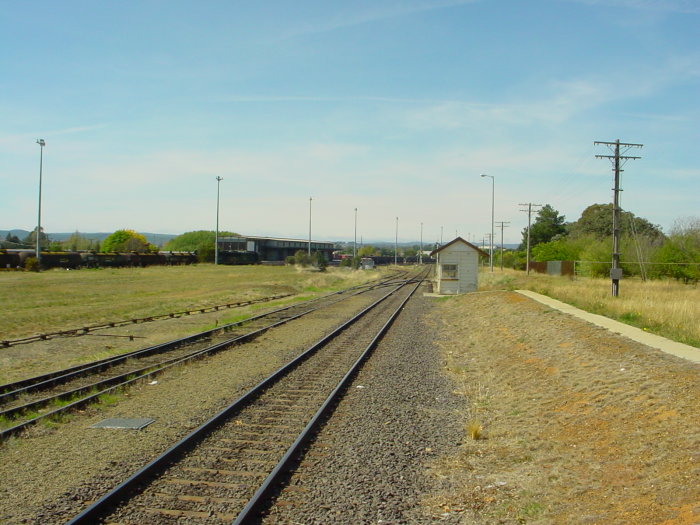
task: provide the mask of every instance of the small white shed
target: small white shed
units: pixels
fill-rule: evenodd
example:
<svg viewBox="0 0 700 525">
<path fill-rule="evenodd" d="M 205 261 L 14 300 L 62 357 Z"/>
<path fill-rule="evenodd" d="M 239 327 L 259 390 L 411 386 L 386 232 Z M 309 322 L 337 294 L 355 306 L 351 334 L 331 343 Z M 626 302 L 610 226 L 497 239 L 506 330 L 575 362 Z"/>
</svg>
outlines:
<svg viewBox="0 0 700 525">
<path fill-rule="evenodd" d="M 457 294 L 476 291 L 478 284 L 478 269 L 479 255 L 488 257 L 488 254 L 460 237 L 458 237 L 432 252 L 431 256 L 436 258 L 435 285 L 434 290 L 440 294 Z"/>
</svg>

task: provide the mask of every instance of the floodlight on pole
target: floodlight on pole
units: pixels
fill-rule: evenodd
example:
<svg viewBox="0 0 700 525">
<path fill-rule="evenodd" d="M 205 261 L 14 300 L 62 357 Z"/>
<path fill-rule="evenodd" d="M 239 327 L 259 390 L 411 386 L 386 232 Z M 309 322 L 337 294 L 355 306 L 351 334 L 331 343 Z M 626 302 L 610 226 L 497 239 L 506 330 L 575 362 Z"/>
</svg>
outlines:
<svg viewBox="0 0 700 525">
<path fill-rule="evenodd" d="M 358 209 L 354 207 L 354 233 L 353 254 L 353 260 L 357 255 L 357 215 Z"/>
<path fill-rule="evenodd" d="M 419 264 L 422 264 L 423 244 L 423 222 L 421 222 L 420 225 L 420 241 L 419 260 Z"/>
<path fill-rule="evenodd" d="M 217 182 L 217 193 L 216 216 L 216 222 L 215 245 L 215 265 L 219 265 L 219 208 L 220 186 L 220 182 L 224 179 L 218 175 L 216 178 Z"/>
<path fill-rule="evenodd" d="M 394 264 L 397 265 L 398 263 L 398 227 L 399 219 L 397 215 L 396 219 L 395 238 L 395 251 Z"/>
<path fill-rule="evenodd" d="M 481 174 L 481 177 L 487 177 L 491 178 L 492 182 L 492 195 L 491 218 L 490 255 L 490 269 L 492 273 L 494 271 L 493 260 L 493 251 L 494 229 L 494 224 L 495 226 L 494 217 L 495 189 L 495 177 L 490 175 L 485 174 Z"/>
<path fill-rule="evenodd" d="M 311 254 L 311 213 L 312 197 L 309 197 L 309 223 L 308 244 L 308 255 L 310 258 Z"/>
<path fill-rule="evenodd" d="M 45 139 L 37 139 L 36 143 L 40 145 L 40 165 L 39 182 L 38 205 L 38 215 L 36 235 L 36 252 L 35 254 L 38 266 L 40 266 L 41 259 L 40 250 L 41 217 L 42 191 L 43 163 L 43 149 L 45 145 Z"/>
</svg>

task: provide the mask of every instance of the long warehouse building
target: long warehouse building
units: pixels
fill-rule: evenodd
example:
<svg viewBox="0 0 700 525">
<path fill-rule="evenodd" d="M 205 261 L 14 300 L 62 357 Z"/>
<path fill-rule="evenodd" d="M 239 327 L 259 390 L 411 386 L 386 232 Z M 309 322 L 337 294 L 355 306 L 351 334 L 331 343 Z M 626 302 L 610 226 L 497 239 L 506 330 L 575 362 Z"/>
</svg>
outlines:
<svg viewBox="0 0 700 525">
<path fill-rule="evenodd" d="M 307 252 L 310 244 L 312 254 L 320 251 L 329 262 L 332 258 L 332 253 L 334 249 L 334 242 L 326 242 L 295 239 L 260 237 L 256 236 L 232 236 L 219 238 L 218 248 L 220 252 L 253 252 L 257 253 L 261 261 L 273 261 L 271 262 L 284 261 L 288 256 L 292 256 L 299 250 Z"/>
</svg>

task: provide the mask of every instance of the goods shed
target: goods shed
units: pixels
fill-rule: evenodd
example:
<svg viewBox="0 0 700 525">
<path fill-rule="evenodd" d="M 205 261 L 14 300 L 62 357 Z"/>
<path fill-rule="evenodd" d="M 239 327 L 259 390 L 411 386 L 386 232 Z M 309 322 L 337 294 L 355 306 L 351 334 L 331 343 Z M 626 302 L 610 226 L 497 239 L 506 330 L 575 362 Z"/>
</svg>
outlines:
<svg viewBox="0 0 700 525">
<path fill-rule="evenodd" d="M 430 256 L 436 258 L 435 284 L 434 289 L 438 294 L 456 294 L 476 291 L 478 284 L 478 264 L 480 255 L 488 257 L 488 254 L 460 237 L 457 238 L 431 252 Z"/>
<path fill-rule="evenodd" d="M 219 252 L 253 252 L 257 253 L 261 261 L 283 262 L 287 256 L 292 256 L 299 250 L 306 252 L 311 244 L 311 253 L 320 252 L 325 256 L 326 260 L 331 260 L 334 247 L 334 243 L 330 242 L 313 241 L 297 239 L 277 238 L 273 238 L 253 236 L 233 236 L 219 238 Z"/>
</svg>

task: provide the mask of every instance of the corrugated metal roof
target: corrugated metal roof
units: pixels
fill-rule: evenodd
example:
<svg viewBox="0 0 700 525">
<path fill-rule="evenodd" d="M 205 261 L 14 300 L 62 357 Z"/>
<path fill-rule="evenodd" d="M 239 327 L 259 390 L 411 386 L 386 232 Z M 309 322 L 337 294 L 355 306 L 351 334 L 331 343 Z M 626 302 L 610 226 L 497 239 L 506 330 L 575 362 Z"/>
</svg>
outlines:
<svg viewBox="0 0 700 525">
<path fill-rule="evenodd" d="M 278 238 L 271 237 L 251 236 L 246 236 L 242 235 L 240 236 L 219 237 L 219 242 L 225 241 L 240 240 L 240 239 L 247 240 L 258 240 L 273 241 L 294 242 L 308 244 L 310 240 L 306 239 Z M 329 241 L 320 241 L 311 239 L 311 244 L 326 244 L 334 247 L 334 243 Z"/>
</svg>

